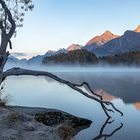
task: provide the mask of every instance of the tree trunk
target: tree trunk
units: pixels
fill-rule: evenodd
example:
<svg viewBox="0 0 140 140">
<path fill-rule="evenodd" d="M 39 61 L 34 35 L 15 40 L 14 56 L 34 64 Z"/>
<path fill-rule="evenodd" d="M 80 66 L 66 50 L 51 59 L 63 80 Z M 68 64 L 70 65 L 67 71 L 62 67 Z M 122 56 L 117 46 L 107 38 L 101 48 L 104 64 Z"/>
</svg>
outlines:
<svg viewBox="0 0 140 140">
<path fill-rule="evenodd" d="M 3 72 L 3 70 L 8 58 L 9 52 L 6 53 L 6 49 L 8 44 L 8 41 L 4 39 L 4 41 L 3 39 L 1 44 L 0 51 L 0 76 Z"/>
<path fill-rule="evenodd" d="M 4 67 L 7 61 L 9 54 L 9 52 L 6 52 L 7 47 L 8 43 L 8 41 L 5 36 L 2 36 L 1 44 L 0 49 L 0 86 L 1 88 L 2 80 L 2 76 L 4 69 Z"/>
<path fill-rule="evenodd" d="M 6 52 L 7 47 L 8 43 L 8 40 L 7 39 L 3 39 L 1 44 L 0 51 L 0 55 L 4 55 Z"/>
</svg>

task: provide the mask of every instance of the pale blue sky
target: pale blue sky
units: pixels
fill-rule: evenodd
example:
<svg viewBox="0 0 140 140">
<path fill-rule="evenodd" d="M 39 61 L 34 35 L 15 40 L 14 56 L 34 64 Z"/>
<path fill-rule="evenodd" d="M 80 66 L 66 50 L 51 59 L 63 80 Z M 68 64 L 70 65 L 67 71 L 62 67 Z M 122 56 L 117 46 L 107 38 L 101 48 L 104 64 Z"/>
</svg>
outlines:
<svg viewBox="0 0 140 140">
<path fill-rule="evenodd" d="M 33 11 L 26 13 L 24 24 L 24 27 L 19 29 L 18 32 L 17 37 L 13 39 L 13 52 L 27 52 L 40 53 L 44 53 L 48 50 L 56 50 L 60 48 L 65 48 L 73 43 L 77 43 L 83 45 L 90 39 L 94 36 L 102 33 L 106 30 L 110 30 L 115 34 L 123 34 L 124 31 L 128 29 L 134 29 L 140 22 L 140 0 L 33 0 L 35 7 Z"/>
</svg>

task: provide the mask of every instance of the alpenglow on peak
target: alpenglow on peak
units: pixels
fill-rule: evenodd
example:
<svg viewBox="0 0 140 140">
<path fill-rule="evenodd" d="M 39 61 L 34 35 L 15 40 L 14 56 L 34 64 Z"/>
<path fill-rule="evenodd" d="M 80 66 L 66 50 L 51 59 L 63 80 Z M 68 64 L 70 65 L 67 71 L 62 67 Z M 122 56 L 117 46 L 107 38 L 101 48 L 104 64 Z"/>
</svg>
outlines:
<svg viewBox="0 0 140 140">
<path fill-rule="evenodd" d="M 140 32 L 140 25 L 138 25 L 136 29 L 133 31 L 137 32 Z"/>
<path fill-rule="evenodd" d="M 106 31 L 102 34 L 100 36 L 96 36 L 90 40 L 88 41 L 86 45 L 90 45 L 95 44 L 100 45 L 98 46 L 102 45 L 107 42 L 115 38 L 120 37 L 117 35 L 115 35 L 108 30 Z"/>
</svg>

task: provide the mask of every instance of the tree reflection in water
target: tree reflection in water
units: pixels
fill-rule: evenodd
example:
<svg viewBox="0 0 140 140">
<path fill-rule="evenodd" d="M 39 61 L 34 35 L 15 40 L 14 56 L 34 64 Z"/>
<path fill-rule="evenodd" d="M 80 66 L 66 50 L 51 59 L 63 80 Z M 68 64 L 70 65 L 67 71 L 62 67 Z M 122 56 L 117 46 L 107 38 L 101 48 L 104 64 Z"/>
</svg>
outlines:
<svg viewBox="0 0 140 140">
<path fill-rule="evenodd" d="M 103 125 L 102 126 L 100 130 L 98 135 L 91 140 L 99 140 L 104 138 L 104 140 L 105 140 L 110 137 L 111 137 L 118 131 L 123 127 L 123 123 L 122 123 L 117 127 L 108 133 L 103 132 L 108 128 L 106 127 L 114 123 L 114 120 L 111 121 L 111 118 L 107 118 Z"/>
</svg>

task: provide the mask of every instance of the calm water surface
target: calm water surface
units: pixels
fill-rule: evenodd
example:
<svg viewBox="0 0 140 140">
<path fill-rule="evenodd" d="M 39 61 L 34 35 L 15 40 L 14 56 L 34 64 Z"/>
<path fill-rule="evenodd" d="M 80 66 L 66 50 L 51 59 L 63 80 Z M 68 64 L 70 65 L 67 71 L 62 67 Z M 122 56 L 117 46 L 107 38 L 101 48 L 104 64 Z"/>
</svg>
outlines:
<svg viewBox="0 0 140 140">
<path fill-rule="evenodd" d="M 63 84 L 57 82 L 52 79 L 44 77 L 23 76 L 17 77 L 9 77 L 5 82 L 5 94 L 9 94 L 12 96 L 10 104 L 15 105 L 35 107 L 39 107 L 52 108 L 59 109 L 73 114 L 82 117 L 92 120 L 93 122 L 90 128 L 83 130 L 76 136 L 75 140 L 94 140 L 96 136 L 101 136 L 101 140 L 103 134 L 111 134 L 115 130 L 117 131 L 106 139 L 113 140 L 140 140 L 140 79 L 140 72 L 135 70 L 123 71 L 101 71 L 76 71 L 65 71 L 53 72 L 64 79 L 69 80 L 76 83 L 81 83 L 84 81 L 88 82 L 94 91 L 99 94 L 103 96 L 104 100 L 110 101 L 114 103 L 124 114 L 123 118 L 117 113 L 112 113 L 113 119 L 111 120 L 115 120 L 111 124 L 105 123 L 106 117 L 99 103 L 87 98 L 76 91 L 73 90 L 69 87 Z M 82 89 L 88 91 L 84 86 Z M 102 128 L 104 130 L 101 132 Z"/>
</svg>

